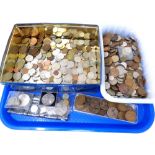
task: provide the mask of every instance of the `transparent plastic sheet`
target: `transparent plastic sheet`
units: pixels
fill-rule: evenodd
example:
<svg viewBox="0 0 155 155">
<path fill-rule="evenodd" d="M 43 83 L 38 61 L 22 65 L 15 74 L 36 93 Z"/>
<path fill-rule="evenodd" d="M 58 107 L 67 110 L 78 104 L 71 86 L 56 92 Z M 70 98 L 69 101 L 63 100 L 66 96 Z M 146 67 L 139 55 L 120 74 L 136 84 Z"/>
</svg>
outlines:
<svg viewBox="0 0 155 155">
<path fill-rule="evenodd" d="M 66 93 L 65 92 L 63 96 L 58 95 L 58 93 L 44 92 L 34 93 L 36 92 L 27 93 L 29 92 L 11 91 L 10 91 L 7 99 L 5 108 L 9 109 L 8 110 L 8 112 L 13 113 L 27 115 L 32 116 L 43 117 L 47 118 L 56 119 L 67 120 L 68 118 L 69 112 L 70 110 L 69 105 L 70 107 L 69 95 Z M 27 99 L 25 101 L 25 98 L 20 99 L 21 95 L 23 95 L 23 97 L 28 96 L 29 96 L 29 103 Z M 26 106 L 20 106 L 25 103 L 23 102 L 26 102 Z"/>
<path fill-rule="evenodd" d="M 77 94 L 75 98 L 74 106 L 74 110 L 80 112 L 87 114 L 93 115 L 97 115 L 101 117 L 104 117 L 108 119 L 117 119 L 121 121 L 124 121 L 132 123 L 137 123 L 138 121 L 137 107 L 138 108 L 135 104 L 127 104 L 110 102 L 102 98 L 90 96 L 91 95 Z"/>
</svg>

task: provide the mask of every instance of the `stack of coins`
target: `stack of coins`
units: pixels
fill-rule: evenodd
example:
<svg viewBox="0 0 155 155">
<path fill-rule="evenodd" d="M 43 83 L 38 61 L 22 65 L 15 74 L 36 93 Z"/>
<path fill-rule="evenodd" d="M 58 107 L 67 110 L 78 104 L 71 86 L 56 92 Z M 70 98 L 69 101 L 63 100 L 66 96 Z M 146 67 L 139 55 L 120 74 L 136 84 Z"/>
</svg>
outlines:
<svg viewBox="0 0 155 155">
<path fill-rule="evenodd" d="M 10 46 L 4 68 L 3 74 L 2 81 L 34 83 L 43 83 L 66 84 L 100 84 L 100 49 L 98 43 L 98 34 L 97 29 L 93 28 L 69 27 L 63 27 L 51 25 L 52 26 L 45 26 L 23 27 L 19 27 L 15 28 L 11 41 Z"/>
<path fill-rule="evenodd" d="M 137 120 L 137 116 L 135 108 L 133 104 L 129 104 L 129 105 L 122 103 L 116 103 L 110 102 L 104 99 L 97 98 L 83 95 L 79 95 L 76 97 L 75 104 L 75 108 L 76 110 L 84 112 L 89 113 L 95 114 L 107 117 L 115 119 L 126 120 L 124 121 L 135 122 Z"/>
<path fill-rule="evenodd" d="M 105 86 L 106 90 L 111 96 L 124 97 L 131 98 L 129 97 L 138 98 L 143 98 L 147 96 L 147 93 L 145 89 L 145 79 L 143 75 L 142 65 L 141 62 L 141 58 L 138 46 L 136 41 L 133 37 L 129 36 L 127 37 L 123 37 L 117 34 L 107 33 L 108 34 L 104 34 L 103 38 L 104 48 L 105 71 Z"/>
</svg>

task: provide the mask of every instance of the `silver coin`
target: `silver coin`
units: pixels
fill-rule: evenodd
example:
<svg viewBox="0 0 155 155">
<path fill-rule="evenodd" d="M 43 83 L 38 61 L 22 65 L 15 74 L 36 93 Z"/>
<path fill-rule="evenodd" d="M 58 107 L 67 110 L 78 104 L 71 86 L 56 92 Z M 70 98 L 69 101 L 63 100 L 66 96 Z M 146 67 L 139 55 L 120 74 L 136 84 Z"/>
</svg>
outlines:
<svg viewBox="0 0 155 155">
<path fill-rule="evenodd" d="M 43 104 L 49 106 L 47 105 L 52 105 L 53 104 L 55 100 L 55 96 L 54 95 L 49 93 L 50 94 L 45 94 L 42 98 L 41 100 Z"/>
<path fill-rule="evenodd" d="M 23 107 L 24 107 L 28 105 L 29 105 L 30 101 L 31 100 L 29 95 L 27 94 L 21 94 L 18 96 L 18 100 L 19 99 L 21 104 L 19 105 Z"/>
<path fill-rule="evenodd" d="M 7 106 L 19 106 L 20 105 L 20 101 L 19 101 L 18 97 L 14 97 L 16 96 L 12 97 L 11 97 L 8 99 Z"/>
<path fill-rule="evenodd" d="M 39 109 L 38 105 L 34 104 L 33 104 L 30 109 L 31 113 L 36 114 L 38 113 Z"/>
</svg>

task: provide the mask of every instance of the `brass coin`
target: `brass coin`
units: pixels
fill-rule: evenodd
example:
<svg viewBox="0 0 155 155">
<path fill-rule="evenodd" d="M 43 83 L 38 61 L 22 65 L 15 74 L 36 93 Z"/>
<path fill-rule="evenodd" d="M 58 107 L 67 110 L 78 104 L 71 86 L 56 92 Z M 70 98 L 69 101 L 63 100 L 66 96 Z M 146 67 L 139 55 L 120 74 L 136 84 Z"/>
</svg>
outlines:
<svg viewBox="0 0 155 155">
<path fill-rule="evenodd" d="M 8 72 L 4 74 L 3 73 L 2 81 L 10 81 L 12 79 L 13 75 L 12 73 Z"/>
</svg>

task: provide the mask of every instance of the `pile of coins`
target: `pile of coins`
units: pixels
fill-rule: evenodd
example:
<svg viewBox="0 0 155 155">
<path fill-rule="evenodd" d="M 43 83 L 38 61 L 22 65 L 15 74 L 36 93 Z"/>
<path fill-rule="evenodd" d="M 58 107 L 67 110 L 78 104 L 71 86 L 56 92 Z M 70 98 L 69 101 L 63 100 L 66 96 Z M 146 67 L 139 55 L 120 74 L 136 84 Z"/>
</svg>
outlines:
<svg viewBox="0 0 155 155">
<path fill-rule="evenodd" d="M 103 35 L 104 50 L 105 70 L 105 86 L 107 93 L 111 95 L 112 96 L 122 97 L 131 98 L 129 97 L 138 98 L 143 98 L 147 96 L 147 93 L 145 89 L 145 80 L 143 74 L 141 60 L 141 58 L 138 46 L 136 41 L 133 37 L 129 36 L 127 37 L 123 37 L 117 34 L 107 33 Z"/>
<path fill-rule="evenodd" d="M 65 120 L 68 118 L 70 102 L 69 104 L 69 95 L 66 93 L 62 94 L 64 95 L 60 97 L 57 97 L 56 93 L 45 92 L 41 92 L 43 93 L 39 95 L 35 95 L 28 93 L 16 91 L 10 91 L 8 97 L 6 105 L 6 107 L 8 110 L 8 112 L 19 114 L 21 114 L 33 116 L 44 117 L 48 118 L 61 119 Z"/>
<path fill-rule="evenodd" d="M 17 27 L 16 27 L 13 34 L 8 51 L 7 59 L 6 59 L 3 72 L 2 81 L 4 82 L 8 81 L 11 82 L 42 83 L 67 84 L 100 84 L 100 50 L 98 40 L 98 31 L 96 27 L 91 28 L 71 27 L 58 26 L 50 25 L 46 26 Z"/>
<path fill-rule="evenodd" d="M 104 99 L 97 98 L 83 95 L 79 95 L 76 97 L 75 104 L 75 109 L 79 111 L 85 112 L 107 117 L 115 119 L 126 120 L 124 121 L 135 122 L 137 119 L 137 115 L 134 106 L 129 105 L 122 103 L 116 103 L 110 102 Z"/>
</svg>

